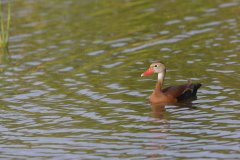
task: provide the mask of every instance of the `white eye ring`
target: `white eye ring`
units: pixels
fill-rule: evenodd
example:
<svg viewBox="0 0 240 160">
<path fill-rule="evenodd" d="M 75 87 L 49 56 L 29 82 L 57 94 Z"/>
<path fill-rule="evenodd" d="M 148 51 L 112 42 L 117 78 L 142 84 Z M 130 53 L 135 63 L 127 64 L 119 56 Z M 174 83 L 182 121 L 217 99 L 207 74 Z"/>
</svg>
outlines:
<svg viewBox="0 0 240 160">
<path fill-rule="evenodd" d="M 158 67 L 158 65 L 153 66 L 156 67 Z"/>
</svg>

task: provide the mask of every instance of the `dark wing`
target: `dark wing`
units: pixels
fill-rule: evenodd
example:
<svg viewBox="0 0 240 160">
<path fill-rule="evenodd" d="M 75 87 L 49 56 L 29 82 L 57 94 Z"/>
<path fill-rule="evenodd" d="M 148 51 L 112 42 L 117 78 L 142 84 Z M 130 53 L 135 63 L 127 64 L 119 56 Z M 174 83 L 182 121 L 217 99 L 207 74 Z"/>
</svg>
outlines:
<svg viewBox="0 0 240 160">
<path fill-rule="evenodd" d="M 166 88 L 161 91 L 166 95 L 170 95 L 175 98 L 179 97 L 180 96 L 185 92 L 185 89 L 186 91 L 189 85 L 190 84 L 188 84 L 183 84 L 185 85 L 171 86 Z"/>
<path fill-rule="evenodd" d="M 203 85 L 199 84 L 191 84 L 189 87 L 184 93 L 177 97 L 177 100 L 180 101 L 181 101 L 192 98 L 196 98 L 197 90 Z"/>
<path fill-rule="evenodd" d="M 177 98 L 178 101 L 180 101 L 195 97 L 196 97 L 197 90 L 201 87 L 201 84 L 192 84 L 188 83 L 188 84 L 181 85 L 168 87 L 162 90 L 163 93 L 167 95 L 169 95 L 175 98 Z"/>
</svg>

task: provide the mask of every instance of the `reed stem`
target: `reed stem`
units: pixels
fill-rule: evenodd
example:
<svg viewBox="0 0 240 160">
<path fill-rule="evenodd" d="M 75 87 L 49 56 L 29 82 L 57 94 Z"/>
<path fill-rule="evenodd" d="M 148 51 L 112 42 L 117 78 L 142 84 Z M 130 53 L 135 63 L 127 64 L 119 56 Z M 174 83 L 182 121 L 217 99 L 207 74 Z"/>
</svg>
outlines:
<svg viewBox="0 0 240 160">
<path fill-rule="evenodd" d="M 7 1 L 8 5 L 7 14 L 7 20 L 5 20 L 3 12 L 2 0 L 0 0 L 0 24 L 1 22 L 0 27 L 0 46 L 1 48 L 5 48 L 8 47 L 9 39 L 10 22 L 11 20 L 11 2 L 9 0 Z"/>
</svg>

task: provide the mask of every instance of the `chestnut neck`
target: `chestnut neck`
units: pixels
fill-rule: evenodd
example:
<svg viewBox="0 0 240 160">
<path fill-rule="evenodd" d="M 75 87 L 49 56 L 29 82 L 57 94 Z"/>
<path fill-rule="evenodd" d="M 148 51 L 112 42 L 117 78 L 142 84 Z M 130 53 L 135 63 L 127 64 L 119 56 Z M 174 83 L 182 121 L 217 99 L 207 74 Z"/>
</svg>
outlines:
<svg viewBox="0 0 240 160">
<path fill-rule="evenodd" d="M 162 73 L 158 73 L 158 77 L 157 82 L 155 88 L 155 92 L 156 94 L 160 94 L 161 92 L 161 91 L 163 85 L 165 74 L 167 72 L 160 72 Z"/>
</svg>

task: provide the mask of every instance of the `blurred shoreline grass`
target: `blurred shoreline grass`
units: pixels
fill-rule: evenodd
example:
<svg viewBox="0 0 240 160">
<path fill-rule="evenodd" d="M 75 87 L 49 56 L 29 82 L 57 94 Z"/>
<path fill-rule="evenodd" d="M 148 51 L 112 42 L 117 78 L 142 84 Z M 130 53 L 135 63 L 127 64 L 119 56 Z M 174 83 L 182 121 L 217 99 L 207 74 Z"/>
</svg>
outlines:
<svg viewBox="0 0 240 160">
<path fill-rule="evenodd" d="M 4 17 L 3 1 L 1 0 L 0 1 L 0 24 L 1 22 L 0 27 L 0 48 L 6 48 L 8 47 L 9 39 L 10 22 L 11 18 L 11 2 L 8 0 L 7 1 L 7 12 Z M 7 19 L 4 18 L 6 17 Z"/>
</svg>

